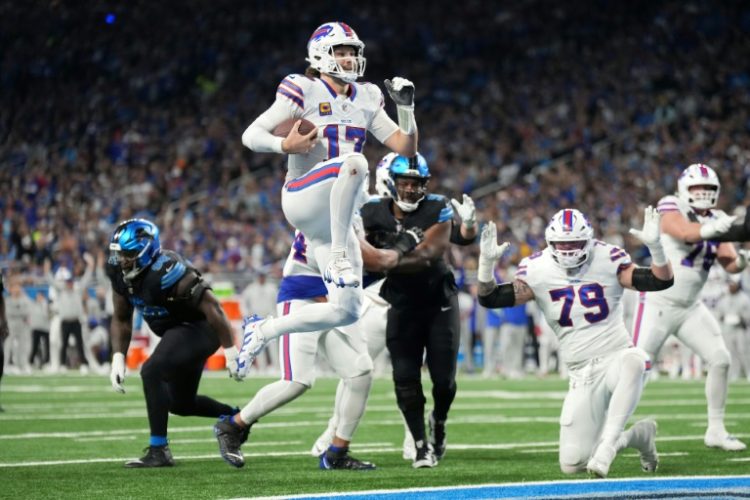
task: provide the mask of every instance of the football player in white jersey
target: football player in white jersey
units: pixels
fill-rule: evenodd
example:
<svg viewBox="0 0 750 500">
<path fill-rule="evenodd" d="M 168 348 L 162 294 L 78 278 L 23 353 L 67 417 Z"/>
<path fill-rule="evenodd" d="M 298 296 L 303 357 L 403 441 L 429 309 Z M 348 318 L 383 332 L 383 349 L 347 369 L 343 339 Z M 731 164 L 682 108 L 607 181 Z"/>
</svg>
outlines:
<svg viewBox="0 0 750 500">
<path fill-rule="evenodd" d="M 309 39 L 307 48 L 310 67 L 305 75 L 290 74 L 278 86 L 275 102 L 247 128 L 242 137 L 243 144 L 254 151 L 288 154 L 288 172 L 282 192 L 282 208 L 289 223 L 304 234 L 316 247 L 316 260 L 326 267 L 322 274 L 329 286 L 328 303 L 309 304 L 286 316 L 249 321 L 245 330 L 252 333 L 242 351 L 245 363 L 250 363 L 267 341 L 286 333 L 319 331 L 354 323 L 361 315 L 362 293 L 362 261 L 357 237 L 353 235 L 352 222 L 358 198 L 368 170 L 368 164 L 362 152 L 368 131 L 392 151 L 411 157 L 417 153 L 417 129 L 414 113 L 414 84 L 400 76 L 384 83 L 397 108 L 398 125 L 385 113 L 383 93 L 375 84 L 355 82 L 365 71 L 364 44 L 346 23 L 328 22 L 318 27 Z M 286 138 L 273 136 L 272 131 L 285 120 L 303 118 L 316 125 L 316 129 L 305 135 L 299 132 L 299 119 Z"/>
<path fill-rule="evenodd" d="M 364 412 L 372 380 L 372 363 L 360 323 L 353 324 L 324 331 L 308 332 L 302 335 L 287 334 L 280 337 L 279 362 L 282 379 L 262 387 L 237 415 L 221 417 L 214 427 L 222 457 L 231 465 L 242 468 L 245 459 L 240 449 L 243 441 L 243 432 L 265 415 L 299 397 L 311 387 L 315 380 L 315 360 L 318 353 L 324 355 L 341 380 L 337 393 L 337 404 L 334 418 L 339 424 L 323 449 L 315 455 L 320 458 L 319 465 L 321 469 L 338 469 L 363 470 L 376 468 L 373 464 L 359 460 L 349 455 L 349 444 Z M 326 303 L 328 291 L 315 258 L 315 247 L 297 230 L 290 253 L 285 263 L 277 300 L 277 311 L 283 317 L 309 304 Z M 368 267 L 381 271 L 394 267 L 403 255 L 415 247 L 421 241 L 422 235 L 404 230 L 398 237 L 392 249 L 376 249 L 364 241 L 362 245 L 363 260 Z M 365 312 L 360 320 L 370 316 Z"/>
<path fill-rule="evenodd" d="M 725 410 L 728 388 L 728 374 L 731 357 L 722 338 L 720 325 L 700 299 L 700 293 L 706 282 L 709 272 L 716 259 L 728 273 L 740 273 L 747 265 L 747 251 L 737 252 L 732 243 L 715 241 L 731 229 L 735 218 L 715 209 L 720 189 L 719 177 L 708 165 L 694 164 L 685 169 L 678 180 L 678 194 L 663 197 L 656 206 L 662 217 L 661 224 L 662 238 L 666 254 L 674 264 L 675 284 L 670 290 L 657 294 L 646 293 L 640 298 L 634 318 L 633 341 L 655 359 L 668 336 L 672 333 L 708 364 L 705 392 L 708 405 L 708 427 L 704 437 L 704 445 L 730 451 L 746 450 L 746 445 L 728 433 L 724 425 Z"/>
<path fill-rule="evenodd" d="M 650 367 L 649 357 L 642 349 L 633 346 L 624 324 L 621 300 L 624 288 L 654 291 L 669 288 L 673 281 L 672 269 L 660 244 L 659 215 L 651 206 L 646 211 L 643 230 L 630 229 L 632 233 L 647 245 L 653 258 L 650 268 L 636 267 L 623 249 L 594 239 L 592 226 L 579 210 L 565 208 L 554 215 L 545 231 L 546 249 L 521 260 L 513 283 L 496 285 L 492 269 L 509 244 L 498 245 L 495 224 L 490 222 L 482 231 L 478 272 L 480 304 L 487 308 L 507 307 L 535 300 L 558 338 L 561 355 L 569 370 L 569 389 L 561 411 L 559 462 L 563 473 L 586 471 L 605 478 L 617 453 L 628 446 L 639 449 L 643 471 L 653 472 L 659 464 L 655 444 L 656 424 L 653 420 L 641 420 L 624 432 L 624 426 L 639 402 L 646 373 Z"/>
</svg>

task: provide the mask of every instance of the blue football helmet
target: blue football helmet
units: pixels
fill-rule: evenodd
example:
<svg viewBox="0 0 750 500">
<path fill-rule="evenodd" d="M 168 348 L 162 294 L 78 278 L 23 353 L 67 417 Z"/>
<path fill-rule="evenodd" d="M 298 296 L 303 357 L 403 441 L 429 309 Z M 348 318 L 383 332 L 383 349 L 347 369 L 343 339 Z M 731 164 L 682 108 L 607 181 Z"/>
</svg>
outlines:
<svg viewBox="0 0 750 500">
<path fill-rule="evenodd" d="M 399 155 L 392 159 L 389 168 L 389 175 L 393 182 L 392 187 L 392 196 L 397 205 L 405 212 L 411 212 L 417 209 L 419 204 L 425 196 L 427 191 L 426 187 L 430 176 L 429 168 L 426 160 L 421 154 L 417 153 L 415 157 L 409 158 Z M 408 179 L 415 179 L 419 181 L 416 186 L 412 185 L 408 186 L 400 186 L 398 180 L 403 178 Z"/>
<path fill-rule="evenodd" d="M 121 269 L 126 280 L 132 280 L 151 265 L 161 252 L 158 227 L 153 223 L 144 219 L 131 219 L 120 223 L 116 228 L 112 236 L 109 247 L 111 254 L 117 264 Z"/>
</svg>

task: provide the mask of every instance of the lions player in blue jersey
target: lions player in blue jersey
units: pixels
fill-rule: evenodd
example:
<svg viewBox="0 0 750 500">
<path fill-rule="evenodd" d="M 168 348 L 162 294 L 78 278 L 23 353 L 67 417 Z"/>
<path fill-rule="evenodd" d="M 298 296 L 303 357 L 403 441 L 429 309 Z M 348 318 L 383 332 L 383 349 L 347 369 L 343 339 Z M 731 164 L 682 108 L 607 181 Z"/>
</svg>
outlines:
<svg viewBox="0 0 750 500">
<path fill-rule="evenodd" d="M 125 467 L 158 467 L 175 465 L 167 443 L 168 414 L 213 417 L 236 413 L 238 409 L 197 393 L 205 362 L 220 346 L 224 347 L 228 368 L 235 367 L 238 352 L 235 346 L 231 327 L 219 303 L 208 285 L 191 263 L 175 252 L 161 249 L 158 227 L 151 222 L 143 219 L 132 219 L 120 223 L 115 230 L 109 245 L 110 254 L 106 268 L 113 290 L 114 313 L 111 325 L 113 355 L 110 377 L 113 389 L 124 394 L 125 358 L 131 338 L 134 307 L 138 308 L 151 329 L 161 340 L 142 368 L 141 372 L 150 428 L 150 441 L 146 454 L 142 458 L 126 462 Z"/>
</svg>

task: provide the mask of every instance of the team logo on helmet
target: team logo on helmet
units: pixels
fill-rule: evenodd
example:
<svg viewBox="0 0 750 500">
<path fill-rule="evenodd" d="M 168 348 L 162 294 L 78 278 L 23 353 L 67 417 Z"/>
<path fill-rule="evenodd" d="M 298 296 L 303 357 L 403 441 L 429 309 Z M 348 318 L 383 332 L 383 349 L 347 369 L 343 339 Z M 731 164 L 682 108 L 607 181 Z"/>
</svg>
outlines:
<svg viewBox="0 0 750 500">
<path fill-rule="evenodd" d="M 553 258 L 560 266 L 567 269 L 579 267 L 587 261 L 593 244 L 593 229 L 587 218 L 579 211 L 575 209 L 564 209 L 557 212 L 552 218 L 545 231 L 545 237 Z"/>
<path fill-rule="evenodd" d="M 715 207 L 718 201 L 720 190 L 720 183 L 716 173 L 710 166 L 703 164 L 694 164 L 689 166 L 682 172 L 678 181 L 678 197 L 685 202 L 692 208 L 700 210 L 707 210 Z"/>
</svg>

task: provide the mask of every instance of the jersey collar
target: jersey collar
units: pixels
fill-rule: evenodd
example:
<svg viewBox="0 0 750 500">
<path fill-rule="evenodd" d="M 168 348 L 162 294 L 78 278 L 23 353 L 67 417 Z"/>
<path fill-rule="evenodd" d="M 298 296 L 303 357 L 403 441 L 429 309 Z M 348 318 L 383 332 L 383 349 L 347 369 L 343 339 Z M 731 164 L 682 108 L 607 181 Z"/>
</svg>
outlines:
<svg viewBox="0 0 750 500">
<path fill-rule="evenodd" d="M 354 100 L 357 94 L 356 87 L 354 83 L 349 83 L 347 86 L 347 97 L 352 101 Z M 334 89 L 322 78 L 319 79 L 327 89 L 334 99 L 338 97 L 338 95 Z"/>
</svg>

